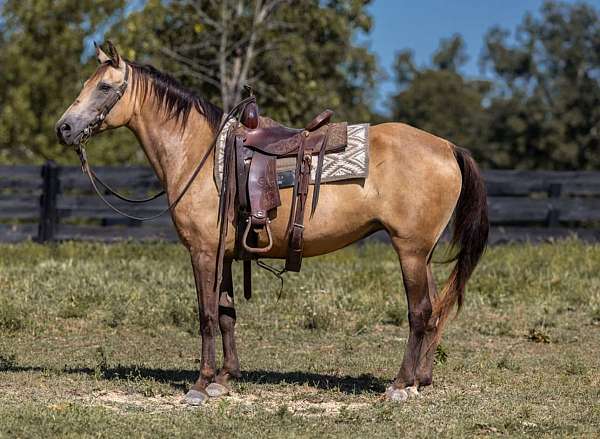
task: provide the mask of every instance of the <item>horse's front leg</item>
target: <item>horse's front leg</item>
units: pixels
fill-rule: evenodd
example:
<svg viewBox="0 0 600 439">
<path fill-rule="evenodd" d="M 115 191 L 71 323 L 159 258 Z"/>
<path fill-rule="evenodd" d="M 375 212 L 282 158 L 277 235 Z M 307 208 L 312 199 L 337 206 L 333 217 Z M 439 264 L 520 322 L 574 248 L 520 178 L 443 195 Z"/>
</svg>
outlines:
<svg viewBox="0 0 600 439">
<path fill-rule="evenodd" d="M 216 256 L 212 253 L 204 251 L 191 251 L 191 256 L 197 293 L 202 344 L 201 349 L 201 365 L 199 378 L 185 396 L 185 402 L 194 405 L 201 405 L 208 400 L 207 386 L 214 380 L 216 373 L 215 340 L 217 331 L 218 319 L 218 295 L 215 289 Z"/>
<path fill-rule="evenodd" d="M 236 312 L 234 305 L 234 298 L 231 261 L 225 261 L 223 268 L 223 279 L 221 283 L 218 309 L 219 319 L 219 326 L 222 338 L 223 352 L 223 366 L 219 371 L 214 383 L 209 384 L 206 390 L 210 397 L 217 397 L 225 395 L 229 393 L 229 379 L 240 377 L 240 369 L 235 340 L 235 334 Z"/>
</svg>

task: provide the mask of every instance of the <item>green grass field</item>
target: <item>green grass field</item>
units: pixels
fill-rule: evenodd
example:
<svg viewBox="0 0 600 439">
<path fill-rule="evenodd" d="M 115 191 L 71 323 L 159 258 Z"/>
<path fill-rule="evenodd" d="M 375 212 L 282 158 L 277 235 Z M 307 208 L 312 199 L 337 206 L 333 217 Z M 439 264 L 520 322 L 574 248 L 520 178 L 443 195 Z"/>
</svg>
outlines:
<svg viewBox="0 0 600 439">
<path fill-rule="evenodd" d="M 354 247 L 321 258 L 305 260 L 301 275 L 290 274 L 278 301 L 279 284 L 269 274 L 255 270 L 254 297 L 248 303 L 238 293 L 238 342 L 244 377 L 234 384 L 234 394 L 197 409 L 181 405 L 180 399 L 197 376 L 199 344 L 196 303 L 189 259 L 182 246 L 162 244 L 136 244 L 102 245 L 69 243 L 53 246 L 31 244 L 0 245 L 0 437 L 204 437 L 440 437 L 481 436 L 494 435 L 528 437 L 556 436 L 599 437 L 600 428 L 600 246 L 568 241 L 554 244 L 501 246 L 489 249 L 469 285 L 462 314 L 450 324 L 438 353 L 433 386 L 402 405 L 381 400 L 380 396 L 399 368 L 407 332 L 406 305 L 397 258 L 390 247 L 376 244 Z M 435 272 L 440 283 L 449 269 L 441 264 Z"/>
</svg>

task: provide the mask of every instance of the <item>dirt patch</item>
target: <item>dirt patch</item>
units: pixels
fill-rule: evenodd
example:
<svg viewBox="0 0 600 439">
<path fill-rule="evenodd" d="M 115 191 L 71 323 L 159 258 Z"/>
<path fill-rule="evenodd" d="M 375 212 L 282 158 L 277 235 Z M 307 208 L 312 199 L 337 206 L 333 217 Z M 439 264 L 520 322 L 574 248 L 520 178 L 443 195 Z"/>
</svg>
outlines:
<svg viewBox="0 0 600 439">
<path fill-rule="evenodd" d="M 142 410 L 146 412 L 162 412 L 182 408 L 181 400 L 181 396 L 146 396 L 139 394 L 116 391 L 103 391 L 87 397 L 81 397 L 80 400 L 86 404 L 103 407 L 123 413 L 133 410 Z"/>
<path fill-rule="evenodd" d="M 337 415 L 344 410 L 358 410 L 371 404 L 367 402 L 349 402 L 322 398 L 318 401 L 311 401 L 318 389 L 306 388 L 307 392 L 291 392 L 267 391 L 261 390 L 255 394 L 243 395 L 235 393 L 226 397 L 231 401 L 237 404 L 251 406 L 258 406 L 270 412 L 275 412 L 285 410 L 295 415 L 308 416 L 333 416 Z"/>
<path fill-rule="evenodd" d="M 256 394 L 244 394 L 234 393 L 221 399 L 211 400 L 205 408 L 212 408 L 220 401 L 225 401 L 232 405 L 243 406 L 250 408 L 260 408 L 270 412 L 287 411 L 293 415 L 308 416 L 335 416 L 344 410 L 351 411 L 362 409 L 368 406 L 369 402 L 350 402 L 331 400 L 311 401 L 307 399 L 302 399 L 297 392 L 260 391 Z M 199 409 L 182 403 L 183 395 L 165 396 L 146 396 L 139 394 L 116 391 L 102 391 L 91 396 L 77 398 L 86 405 L 99 406 L 122 413 L 138 410 L 151 413 L 179 410 Z"/>
</svg>

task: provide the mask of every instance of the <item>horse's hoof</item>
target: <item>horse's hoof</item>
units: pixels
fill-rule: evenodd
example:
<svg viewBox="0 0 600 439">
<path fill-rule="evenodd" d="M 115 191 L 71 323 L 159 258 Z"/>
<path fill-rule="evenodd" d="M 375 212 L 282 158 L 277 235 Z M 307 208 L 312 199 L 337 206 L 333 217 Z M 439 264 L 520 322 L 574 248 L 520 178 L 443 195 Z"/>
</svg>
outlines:
<svg viewBox="0 0 600 439">
<path fill-rule="evenodd" d="M 416 386 L 409 386 L 411 387 L 407 387 L 404 389 L 407 393 L 409 397 L 419 397 L 420 395 Z"/>
<path fill-rule="evenodd" d="M 409 396 L 407 391 L 404 389 L 398 389 L 391 386 L 386 389 L 385 396 L 388 400 L 398 402 L 402 402 L 407 400 Z"/>
<path fill-rule="evenodd" d="M 224 396 L 229 394 L 229 389 L 225 386 L 221 384 L 214 382 L 216 383 L 211 383 L 206 387 L 206 391 L 209 396 L 213 398 Z"/>
<path fill-rule="evenodd" d="M 199 391 L 194 389 L 190 389 L 184 397 L 182 401 L 183 403 L 194 406 L 200 406 L 204 404 L 208 401 L 209 397 L 207 393 Z"/>
</svg>

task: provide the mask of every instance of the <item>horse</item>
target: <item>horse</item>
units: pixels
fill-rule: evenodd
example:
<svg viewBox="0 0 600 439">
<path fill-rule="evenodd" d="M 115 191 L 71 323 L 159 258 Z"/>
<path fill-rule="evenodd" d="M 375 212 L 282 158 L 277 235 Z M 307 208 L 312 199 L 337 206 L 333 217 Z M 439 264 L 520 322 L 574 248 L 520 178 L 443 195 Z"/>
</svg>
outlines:
<svg viewBox="0 0 600 439">
<path fill-rule="evenodd" d="M 489 229 L 485 186 L 477 164 L 468 152 L 446 140 L 403 123 L 383 123 L 369 127 L 370 158 L 367 178 L 321 185 L 319 209 L 305 222 L 304 255 L 308 257 L 322 255 L 345 247 L 379 230 L 385 230 L 398 257 L 408 306 L 409 335 L 399 370 L 383 397 L 394 401 L 405 401 L 432 383 L 434 356 L 444 327 L 453 309 L 461 310 L 466 284 L 486 248 Z M 218 246 L 218 219 L 219 193 L 213 178 L 213 160 L 197 172 L 191 184 L 186 184 L 203 156 L 215 154 L 209 150 L 223 116 L 222 110 L 183 86 L 172 77 L 152 67 L 124 59 L 110 42 L 107 52 L 96 46 L 96 56 L 99 66 L 56 124 L 56 134 L 63 145 L 76 146 L 87 136 L 125 125 L 135 134 L 170 201 L 177 200 L 170 212 L 179 238 L 190 254 L 198 301 L 201 343 L 200 375 L 182 399 L 188 404 L 199 405 L 230 392 L 232 380 L 241 376 L 235 338 L 236 316 L 231 271 L 234 253 L 234 225 L 230 223 L 225 245 L 223 280 L 218 288 L 215 275 Z M 451 244 L 455 245 L 454 268 L 439 294 L 432 273 L 432 252 L 453 217 Z M 264 257 L 280 259 L 287 255 L 286 218 L 277 218 L 271 223 L 273 246 Z M 217 331 L 222 335 L 223 363 L 221 369 L 216 368 L 215 347 Z M 281 189 L 282 209 L 289 210 L 293 189 Z"/>
</svg>

